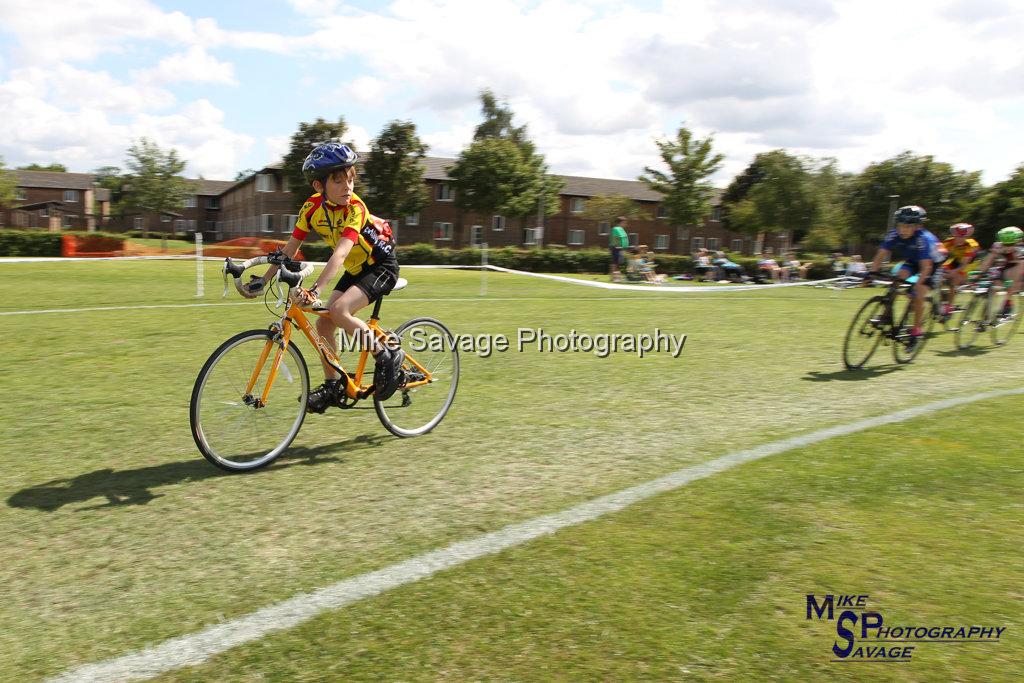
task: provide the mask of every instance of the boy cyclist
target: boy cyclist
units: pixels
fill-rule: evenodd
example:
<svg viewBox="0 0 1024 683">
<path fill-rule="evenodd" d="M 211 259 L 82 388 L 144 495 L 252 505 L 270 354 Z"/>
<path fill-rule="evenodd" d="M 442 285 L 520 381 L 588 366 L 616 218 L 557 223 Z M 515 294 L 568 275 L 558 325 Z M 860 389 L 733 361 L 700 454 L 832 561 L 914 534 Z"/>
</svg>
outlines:
<svg viewBox="0 0 1024 683">
<path fill-rule="evenodd" d="M 887 234 L 872 263 L 869 275 L 876 274 L 882 262 L 891 254 L 904 262 L 897 272 L 897 277 L 903 281 L 917 274 L 918 278 L 913 287 L 913 303 L 914 323 L 910 334 L 915 340 L 923 335 L 921 325 L 924 313 L 925 300 L 938 272 L 936 266 L 945 260 L 945 254 L 937 237 L 923 227 L 926 217 L 926 211 L 921 207 L 913 205 L 902 207 L 895 212 L 895 228 Z"/>
<path fill-rule="evenodd" d="M 948 254 L 948 258 L 942 265 L 942 271 L 949 282 L 948 289 L 943 307 L 943 314 L 947 316 L 953 312 L 953 305 L 957 288 L 966 282 L 968 268 L 978 254 L 979 248 L 978 242 L 970 237 L 974 231 L 974 226 L 966 223 L 956 223 L 949 228 L 951 236 L 942 242 Z"/>
<path fill-rule="evenodd" d="M 316 231 L 334 250 L 313 286 L 309 289 L 295 288 L 291 294 L 300 305 L 308 305 L 316 301 L 320 293 L 343 268 L 344 272 L 325 303 L 331 317 L 318 317 L 316 324 L 318 334 L 334 347 L 338 326 L 350 335 L 360 334 L 359 341 L 376 357 L 374 380 L 377 396 L 383 400 L 393 395 L 401 381 L 404 352 L 400 349 L 388 349 L 377 340 L 364 321 L 354 316 L 356 312 L 391 291 L 397 282 L 399 269 L 394 251 L 395 246 L 390 227 L 386 222 L 370 214 L 365 204 L 354 192 L 356 153 L 345 145 L 329 141 L 318 146 L 306 157 L 302 168 L 303 174 L 315 191 L 302 208 L 293 232 L 282 252 L 292 258 L 311 229 Z M 322 361 L 326 381 L 308 395 L 307 412 L 323 413 L 329 405 L 336 404 L 345 387 L 334 368 Z M 277 266 L 271 266 L 261 279 L 256 279 L 246 287 L 255 297 L 278 271 Z"/>
<path fill-rule="evenodd" d="M 1001 315 L 1008 316 L 1013 313 L 1012 298 L 1019 292 L 1024 271 L 1024 231 L 1015 226 L 1009 226 L 997 231 L 996 240 L 979 268 L 983 273 L 991 267 L 998 272 L 992 274 L 994 279 L 998 280 L 1009 279 L 1011 283 L 1008 289 L 1008 295 Z"/>
</svg>

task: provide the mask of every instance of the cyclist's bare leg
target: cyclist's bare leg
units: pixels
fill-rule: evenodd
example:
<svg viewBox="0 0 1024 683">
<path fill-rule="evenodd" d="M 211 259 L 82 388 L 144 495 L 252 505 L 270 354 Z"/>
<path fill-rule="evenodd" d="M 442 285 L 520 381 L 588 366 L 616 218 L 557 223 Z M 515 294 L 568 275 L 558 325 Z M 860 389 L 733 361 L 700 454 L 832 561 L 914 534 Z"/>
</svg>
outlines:
<svg viewBox="0 0 1024 683">
<path fill-rule="evenodd" d="M 914 295 L 913 300 L 914 328 L 920 328 L 922 323 L 925 305 L 925 300 L 928 294 L 929 288 L 924 282 L 920 280 L 913 286 Z"/>
<path fill-rule="evenodd" d="M 319 335 L 326 341 L 328 345 L 337 356 L 338 353 L 336 331 L 338 327 L 330 317 L 317 317 L 316 324 L 316 329 Z M 327 364 L 321 355 L 321 363 L 324 371 L 325 379 L 336 379 L 338 375 L 334 368 Z M 327 308 L 330 309 L 341 296 L 341 292 L 333 291 L 327 303 Z"/>
<path fill-rule="evenodd" d="M 364 292 L 356 286 L 352 286 L 343 293 L 335 292 L 337 299 L 333 294 L 329 306 L 332 323 L 339 327 L 348 335 L 359 335 L 360 348 L 368 348 L 372 355 L 376 355 L 382 347 L 366 323 L 354 314 L 369 304 L 368 298 Z"/>
</svg>

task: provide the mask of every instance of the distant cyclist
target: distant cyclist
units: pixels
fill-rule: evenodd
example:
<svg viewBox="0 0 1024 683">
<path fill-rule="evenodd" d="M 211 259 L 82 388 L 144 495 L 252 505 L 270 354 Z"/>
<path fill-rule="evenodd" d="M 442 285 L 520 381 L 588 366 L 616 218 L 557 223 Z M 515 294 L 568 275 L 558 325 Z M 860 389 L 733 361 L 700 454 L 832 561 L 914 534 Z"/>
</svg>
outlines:
<svg viewBox="0 0 1024 683">
<path fill-rule="evenodd" d="M 982 272 L 992 269 L 990 276 L 997 280 L 1010 280 L 1007 298 L 1001 315 L 1008 315 L 1012 313 L 1011 298 L 1020 291 L 1022 275 L 1024 270 L 1024 231 L 1015 226 L 1009 226 L 998 231 L 992 247 L 980 266 Z"/>
<path fill-rule="evenodd" d="M 945 302 L 943 306 L 943 314 L 949 316 L 953 311 L 953 305 L 957 288 L 966 282 L 968 268 L 978 255 L 979 243 L 971 237 L 975 229 L 973 225 L 965 223 L 956 223 L 950 227 L 950 237 L 944 240 L 943 244 L 948 254 L 946 261 L 942 264 L 943 272 L 948 281 L 949 286 L 945 296 Z"/>
<path fill-rule="evenodd" d="M 913 326 L 911 332 L 912 337 L 916 339 L 923 335 L 922 324 L 926 298 L 930 288 L 936 286 L 935 281 L 938 274 L 937 266 L 946 260 L 945 251 L 937 237 L 923 227 L 926 217 L 926 210 L 919 206 L 911 205 L 899 208 L 894 215 L 896 227 L 887 234 L 872 263 L 869 276 L 877 274 L 880 264 L 891 255 L 903 262 L 896 274 L 899 279 L 906 280 L 915 275 L 919 276 L 913 286 Z"/>
<path fill-rule="evenodd" d="M 405 353 L 400 349 L 388 349 L 376 339 L 364 321 L 355 317 L 355 313 L 391 291 L 397 282 L 399 270 L 391 228 L 386 221 L 371 215 L 366 205 L 354 192 L 357 154 L 346 145 L 329 141 L 314 148 L 303 162 L 302 173 L 315 191 L 303 205 L 293 232 L 283 249 L 285 254 L 292 258 L 311 230 L 317 232 L 334 250 L 313 286 L 309 289 L 295 288 L 292 293 L 303 306 L 312 303 L 340 271 L 344 271 L 326 303 L 331 318 L 317 317 L 317 333 L 334 347 L 336 330 L 339 326 L 349 335 L 360 335 L 359 340 L 376 358 L 374 381 L 377 396 L 383 400 L 393 395 L 401 381 L 401 368 Z M 325 382 L 308 394 L 307 407 L 308 412 L 321 413 L 340 398 L 345 386 L 334 369 L 324 361 Z M 272 266 L 263 277 L 246 286 L 254 297 L 277 272 L 277 266 Z"/>
</svg>

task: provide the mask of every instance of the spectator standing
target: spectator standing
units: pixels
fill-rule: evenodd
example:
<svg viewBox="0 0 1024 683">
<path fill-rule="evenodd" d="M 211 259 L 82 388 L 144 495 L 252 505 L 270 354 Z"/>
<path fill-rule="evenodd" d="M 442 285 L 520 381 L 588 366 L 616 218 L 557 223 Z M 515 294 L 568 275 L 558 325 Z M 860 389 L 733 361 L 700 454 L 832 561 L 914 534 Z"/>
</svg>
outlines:
<svg viewBox="0 0 1024 683">
<path fill-rule="evenodd" d="M 623 250 L 629 246 L 629 242 L 625 227 L 627 219 L 624 215 L 617 218 L 617 224 L 611 229 L 609 237 L 609 248 L 611 261 L 609 273 L 613 282 L 622 280 L 621 267 L 623 260 Z"/>
</svg>

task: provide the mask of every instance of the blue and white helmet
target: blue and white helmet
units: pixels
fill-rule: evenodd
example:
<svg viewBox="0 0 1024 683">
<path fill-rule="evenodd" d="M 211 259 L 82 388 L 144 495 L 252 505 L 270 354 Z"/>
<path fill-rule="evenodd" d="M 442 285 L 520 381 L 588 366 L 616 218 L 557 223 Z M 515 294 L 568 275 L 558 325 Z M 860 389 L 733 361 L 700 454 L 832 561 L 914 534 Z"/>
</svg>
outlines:
<svg viewBox="0 0 1024 683">
<path fill-rule="evenodd" d="M 335 142 L 327 142 L 319 145 L 310 152 L 303 163 L 302 172 L 307 182 L 312 183 L 313 180 L 322 180 L 333 172 L 351 167 L 358 161 L 358 155 L 346 145 Z"/>
<path fill-rule="evenodd" d="M 894 214 L 895 223 L 910 224 L 922 224 L 927 220 L 925 208 L 915 205 L 900 207 Z"/>
</svg>

